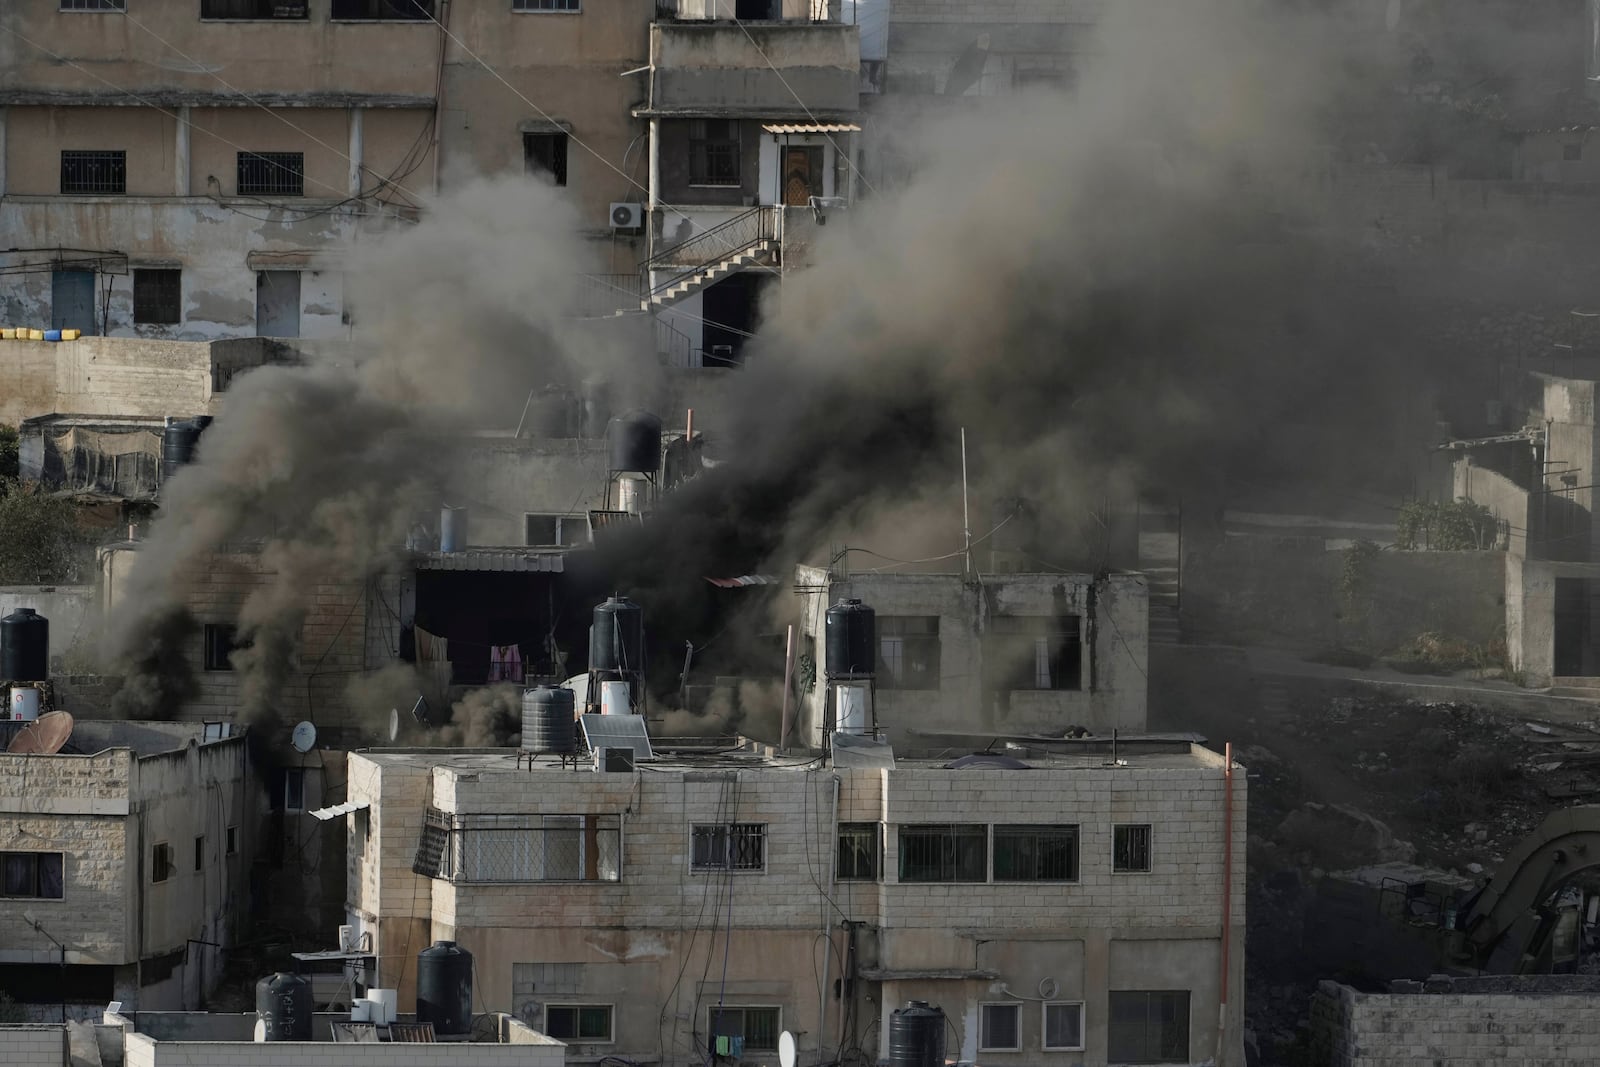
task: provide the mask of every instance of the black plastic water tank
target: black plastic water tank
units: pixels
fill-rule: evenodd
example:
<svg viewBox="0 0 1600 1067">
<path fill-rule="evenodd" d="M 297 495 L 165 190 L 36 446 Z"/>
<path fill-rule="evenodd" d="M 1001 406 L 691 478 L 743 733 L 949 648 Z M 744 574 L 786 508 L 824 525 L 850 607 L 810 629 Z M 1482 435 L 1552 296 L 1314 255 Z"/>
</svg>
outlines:
<svg viewBox="0 0 1600 1067">
<path fill-rule="evenodd" d="M 874 675 L 876 662 L 875 611 L 857 599 L 844 599 L 827 610 L 825 621 L 826 676 L 831 679 L 863 678 Z"/>
<path fill-rule="evenodd" d="M 556 754 L 569 754 L 576 751 L 575 696 L 572 690 L 562 687 L 554 688 L 542 686 L 525 690 L 522 699 L 522 726 L 520 746 L 524 752 Z"/>
<path fill-rule="evenodd" d="M 259 981 L 256 986 L 256 1009 L 264 1028 L 265 1041 L 311 1041 L 313 1037 L 313 997 L 311 983 L 307 978 L 287 972 L 279 972 Z"/>
<path fill-rule="evenodd" d="M 207 416 L 204 423 L 199 420 L 173 420 L 164 427 L 162 445 L 162 475 L 163 481 L 171 477 L 182 467 L 192 462 L 203 430 L 210 420 Z"/>
<path fill-rule="evenodd" d="M 47 681 L 48 677 L 49 643 L 49 625 L 47 619 L 31 608 L 20 608 L 0 620 L 0 681 L 25 682 Z"/>
<path fill-rule="evenodd" d="M 604 671 L 638 672 L 643 670 L 643 639 L 642 608 L 627 598 L 613 596 L 594 609 L 590 646 L 590 670 Z"/>
<path fill-rule="evenodd" d="M 648 473 L 657 473 L 661 462 L 661 420 L 648 412 L 637 411 L 615 417 L 610 421 L 607 431 L 611 470 Z"/>
<path fill-rule="evenodd" d="M 432 1022 L 436 1035 L 465 1035 L 471 1032 L 473 985 L 473 959 L 471 954 L 451 941 L 440 940 L 418 955 L 416 1018 L 418 1022 Z"/>
<path fill-rule="evenodd" d="M 945 1016 L 941 1009 L 921 1001 L 909 1001 L 905 1007 L 892 1011 L 889 1023 L 889 1043 L 888 1058 L 890 1067 L 941 1067 L 945 1059 Z"/>
</svg>

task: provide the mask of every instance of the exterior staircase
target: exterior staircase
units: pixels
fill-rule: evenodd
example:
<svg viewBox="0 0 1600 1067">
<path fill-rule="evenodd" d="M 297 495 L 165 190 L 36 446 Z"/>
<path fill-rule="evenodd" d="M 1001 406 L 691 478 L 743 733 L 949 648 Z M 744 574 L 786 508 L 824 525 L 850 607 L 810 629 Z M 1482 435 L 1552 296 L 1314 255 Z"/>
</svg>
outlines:
<svg viewBox="0 0 1600 1067">
<path fill-rule="evenodd" d="M 781 241 L 779 230 L 781 209 L 774 206 L 758 206 L 655 254 L 641 265 L 641 276 L 646 279 L 639 303 L 639 311 L 651 312 L 679 301 L 739 271 L 779 266 Z M 649 281 L 662 276 L 666 279 L 653 285 Z"/>
</svg>

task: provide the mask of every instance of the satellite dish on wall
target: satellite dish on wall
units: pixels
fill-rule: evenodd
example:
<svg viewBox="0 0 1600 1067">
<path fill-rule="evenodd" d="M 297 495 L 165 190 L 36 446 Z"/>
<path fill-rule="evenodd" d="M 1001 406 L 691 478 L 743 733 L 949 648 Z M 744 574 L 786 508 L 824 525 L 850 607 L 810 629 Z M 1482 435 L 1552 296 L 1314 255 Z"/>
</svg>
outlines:
<svg viewBox="0 0 1600 1067">
<path fill-rule="evenodd" d="M 297 752 L 306 753 L 314 746 L 317 734 L 314 724 L 308 721 L 302 721 L 295 726 L 292 732 L 291 743 Z"/>
<path fill-rule="evenodd" d="M 390 714 L 388 722 L 387 737 L 390 742 L 394 742 L 397 738 L 399 733 L 400 723 L 398 710 L 392 708 Z"/>
<path fill-rule="evenodd" d="M 796 1041 L 792 1032 L 783 1031 L 779 1039 L 779 1057 L 781 1067 L 795 1067 L 797 1055 Z"/>
<path fill-rule="evenodd" d="M 258 1018 L 254 1028 L 254 1042 L 263 1044 L 266 1040 L 267 1034 L 266 1020 Z"/>
<path fill-rule="evenodd" d="M 65 711 L 55 711 L 44 714 L 17 733 L 6 748 L 8 754 L 54 754 L 60 751 L 70 737 L 74 727 L 73 717 Z"/>
</svg>

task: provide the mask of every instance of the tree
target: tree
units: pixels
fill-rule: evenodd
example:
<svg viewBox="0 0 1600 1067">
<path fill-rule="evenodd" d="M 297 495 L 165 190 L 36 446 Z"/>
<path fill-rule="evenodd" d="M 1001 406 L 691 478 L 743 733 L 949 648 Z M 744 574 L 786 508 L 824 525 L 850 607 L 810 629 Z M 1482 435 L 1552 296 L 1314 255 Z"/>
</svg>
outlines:
<svg viewBox="0 0 1600 1067">
<path fill-rule="evenodd" d="M 88 542 L 79 523 L 75 507 L 68 501 L 45 494 L 38 486 L 11 478 L 0 478 L 0 584 L 40 584 L 77 580 L 80 568 L 80 551 Z"/>
<path fill-rule="evenodd" d="M 0 478 L 16 478 L 19 474 L 19 437 L 17 429 L 8 425 L 0 424 Z"/>
</svg>

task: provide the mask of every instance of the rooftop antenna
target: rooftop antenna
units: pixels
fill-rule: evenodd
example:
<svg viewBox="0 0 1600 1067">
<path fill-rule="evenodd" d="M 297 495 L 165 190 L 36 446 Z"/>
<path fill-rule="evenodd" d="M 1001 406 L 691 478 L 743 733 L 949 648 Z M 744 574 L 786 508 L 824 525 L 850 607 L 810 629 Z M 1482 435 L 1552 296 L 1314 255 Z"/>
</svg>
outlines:
<svg viewBox="0 0 1600 1067">
<path fill-rule="evenodd" d="M 964 574 L 971 574 L 972 566 L 970 523 L 968 503 L 968 481 L 965 430 L 963 426 L 960 431 L 962 476 L 964 563 Z"/>
</svg>

